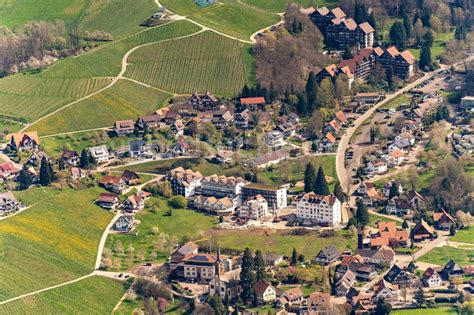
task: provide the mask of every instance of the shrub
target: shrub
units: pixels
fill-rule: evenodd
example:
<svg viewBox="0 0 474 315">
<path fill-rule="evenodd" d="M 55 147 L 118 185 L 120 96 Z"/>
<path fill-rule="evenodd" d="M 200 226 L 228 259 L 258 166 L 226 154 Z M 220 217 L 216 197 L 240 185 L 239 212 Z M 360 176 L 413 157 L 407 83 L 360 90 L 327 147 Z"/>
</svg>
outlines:
<svg viewBox="0 0 474 315">
<path fill-rule="evenodd" d="M 173 208 L 177 209 L 182 208 L 186 208 L 187 206 L 187 201 L 185 197 L 181 196 L 175 196 L 168 201 L 168 205 Z"/>
</svg>

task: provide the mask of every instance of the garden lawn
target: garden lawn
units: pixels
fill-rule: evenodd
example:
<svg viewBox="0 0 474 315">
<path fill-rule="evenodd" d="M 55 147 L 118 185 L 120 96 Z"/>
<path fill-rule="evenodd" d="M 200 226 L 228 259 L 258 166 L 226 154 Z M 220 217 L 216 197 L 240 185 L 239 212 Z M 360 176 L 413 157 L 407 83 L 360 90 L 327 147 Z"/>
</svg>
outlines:
<svg viewBox="0 0 474 315">
<path fill-rule="evenodd" d="M 111 314 L 113 309 L 127 289 L 125 284 L 116 280 L 98 276 L 93 276 L 75 283 L 26 297 L 0 306 L 0 313 L 5 314 L 103 314 Z"/>
<path fill-rule="evenodd" d="M 451 33 L 439 33 L 441 34 L 436 34 L 435 39 L 435 40 L 432 47 L 431 48 L 431 53 L 433 60 L 434 60 L 440 56 L 444 51 L 445 50 L 446 42 L 453 39 L 455 34 Z M 418 48 L 414 49 L 409 49 L 416 59 L 419 59 L 420 57 L 421 48 Z"/>
<path fill-rule="evenodd" d="M 166 215 L 166 213 L 170 208 L 165 199 L 153 197 L 147 203 L 147 208 L 135 216 L 136 219 L 141 221 L 136 230 L 134 235 L 122 235 L 112 234 L 107 237 L 106 248 L 114 249 L 117 241 L 120 240 L 126 250 L 131 243 L 134 249 L 134 263 L 143 262 L 137 258 L 137 253 L 143 250 L 144 256 L 144 261 L 164 261 L 170 253 L 159 248 L 154 248 L 154 243 L 159 240 L 159 234 L 164 233 L 176 243 L 182 241 L 183 238 L 192 239 L 197 237 L 203 234 L 215 225 L 218 218 L 205 215 L 195 211 L 187 209 L 172 209 L 172 216 Z M 120 256 L 114 253 L 114 258 L 118 258 L 122 261 L 121 269 L 126 269 L 130 267 L 126 265 L 126 255 Z M 157 235 L 152 232 L 153 227 L 157 227 L 159 231 Z M 156 258 L 151 257 L 152 252 L 157 254 Z"/>
<path fill-rule="evenodd" d="M 474 263 L 474 251 L 464 250 L 466 249 L 460 249 L 448 246 L 438 247 L 434 249 L 425 255 L 419 258 L 420 261 L 427 262 L 439 265 L 445 265 L 449 260 L 453 259 L 457 263 L 462 266 L 466 265 L 470 265 Z"/>
<path fill-rule="evenodd" d="M 0 222 L 0 287 L 0 301 L 72 280 L 93 272 L 99 241 L 103 232 L 112 217 L 111 214 L 96 206 L 93 202 L 100 192 L 99 188 L 80 191 L 65 190 L 51 198 L 46 199 L 29 209 L 17 215 Z"/>
<path fill-rule="evenodd" d="M 286 231 L 275 231 L 271 232 L 261 229 L 256 229 L 252 230 L 221 230 L 211 231 L 212 239 L 224 250 L 229 250 L 235 252 L 240 252 L 247 247 L 254 251 L 260 249 L 265 253 L 269 252 L 282 255 L 290 256 L 292 252 L 293 248 L 307 257 L 313 257 L 324 247 L 330 245 L 334 245 L 341 249 L 353 249 L 355 245 L 355 236 L 346 231 L 342 231 L 336 232 L 334 236 L 328 237 L 322 237 L 315 233 L 311 233 L 304 235 L 292 235 Z M 208 246 L 207 238 L 201 242 L 203 246 Z"/>
<path fill-rule="evenodd" d="M 247 60 L 251 58 L 248 45 L 241 43 L 209 31 L 194 36 L 150 45 L 139 49 L 132 53 L 129 58 L 130 65 L 127 69 L 125 76 L 164 90 L 181 94 L 190 94 L 196 91 L 204 92 L 209 91 L 216 95 L 227 96 L 235 96 L 245 84 L 253 81 L 251 68 Z"/>
<path fill-rule="evenodd" d="M 79 25 L 79 32 L 101 30 L 110 33 L 116 39 L 128 34 L 132 34 L 145 29 L 145 27 L 139 26 L 143 21 L 157 11 L 157 4 L 152 0 L 122 0 L 118 1 L 100 0 L 95 0 L 90 2 L 81 19 Z"/>
<path fill-rule="evenodd" d="M 384 217 L 380 216 L 375 214 L 369 213 L 369 221 L 368 225 L 372 227 L 376 228 L 376 223 L 377 221 L 390 222 L 396 222 L 397 227 L 402 225 L 402 222 Z"/>
<path fill-rule="evenodd" d="M 335 155 L 325 155 L 327 156 L 305 157 L 297 160 L 281 163 L 279 166 L 275 167 L 271 170 L 264 171 L 258 174 L 258 180 L 266 184 L 281 184 L 289 182 L 295 183 L 304 179 L 304 173 L 306 164 L 310 162 L 314 164 L 316 172 L 321 165 L 325 174 L 325 175 L 331 177 L 335 180 L 337 180 L 337 176 L 335 164 Z M 332 182 L 330 188 L 334 187 Z"/>
<path fill-rule="evenodd" d="M 465 243 L 474 244 L 474 226 L 470 226 L 469 228 L 462 230 L 458 230 L 455 235 L 456 236 L 450 237 L 451 242 L 452 241 Z"/>
<path fill-rule="evenodd" d="M 438 315 L 457 314 L 457 312 L 455 308 L 449 307 L 437 307 L 439 308 L 419 309 L 414 309 L 396 310 L 392 311 L 391 314 L 396 315 L 424 315 L 428 313 L 432 315 Z"/>
<path fill-rule="evenodd" d="M 403 104 L 409 104 L 410 102 L 410 97 L 404 94 L 402 94 L 389 102 L 383 106 L 383 108 L 390 109 L 398 109 L 399 106 Z"/>
<path fill-rule="evenodd" d="M 165 102 L 172 95 L 126 80 L 121 80 L 112 87 L 94 96 L 62 110 L 48 117 L 29 127 L 28 129 L 37 131 L 41 135 L 46 135 L 97 128 L 112 126 L 116 120 L 130 119 L 135 120 L 140 116 L 149 114 L 162 107 Z"/>
</svg>

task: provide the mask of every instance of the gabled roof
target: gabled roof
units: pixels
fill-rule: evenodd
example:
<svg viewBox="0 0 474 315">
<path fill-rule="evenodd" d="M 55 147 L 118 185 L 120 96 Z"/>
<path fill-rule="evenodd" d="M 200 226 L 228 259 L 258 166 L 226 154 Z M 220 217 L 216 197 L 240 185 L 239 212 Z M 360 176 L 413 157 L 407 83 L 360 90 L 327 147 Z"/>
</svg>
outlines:
<svg viewBox="0 0 474 315">
<path fill-rule="evenodd" d="M 214 264 L 216 261 L 216 257 L 212 255 L 204 253 L 200 253 L 194 254 L 192 253 L 187 255 L 183 258 L 183 262 L 194 263 L 201 263 Z"/>
<path fill-rule="evenodd" d="M 331 207 L 332 207 L 337 200 L 338 200 L 333 194 L 327 195 L 317 195 L 316 193 L 312 192 L 308 192 L 303 195 L 302 198 L 303 199 L 310 203 L 320 204 L 320 203 L 324 202 Z"/>
<path fill-rule="evenodd" d="M 241 97 L 240 102 L 242 105 L 265 104 L 265 98 L 263 97 L 253 97 L 249 98 L 242 98 Z"/>
<path fill-rule="evenodd" d="M 271 287 L 271 284 L 261 281 L 257 281 L 254 287 L 255 292 L 258 294 L 262 294 L 266 291 L 268 287 Z"/>
<path fill-rule="evenodd" d="M 347 19 L 344 19 L 343 22 L 346 27 L 347 28 L 352 31 L 356 29 L 357 27 L 357 23 L 351 18 Z"/>
<path fill-rule="evenodd" d="M 376 55 L 380 57 L 384 52 L 384 51 L 380 46 L 373 49 L 373 50 L 376 54 Z"/>
<path fill-rule="evenodd" d="M 358 25 L 358 27 L 366 34 L 372 33 L 375 32 L 374 28 L 367 22 L 365 22 Z"/>
<path fill-rule="evenodd" d="M 98 198 L 98 201 L 101 202 L 114 202 L 118 201 L 118 196 L 116 194 L 108 193 L 101 193 Z"/>
<path fill-rule="evenodd" d="M 7 135 L 7 139 L 10 143 L 13 139 L 13 143 L 14 143 L 16 147 L 19 147 L 23 141 L 24 141 L 25 137 L 35 141 L 38 145 L 40 142 L 38 135 L 36 131 L 31 131 L 33 132 L 16 133 L 10 134 Z"/>
<path fill-rule="evenodd" d="M 388 53 L 394 58 L 400 54 L 398 50 L 395 46 L 392 46 L 386 49 L 387 54 Z"/>
<path fill-rule="evenodd" d="M 409 50 L 405 50 L 401 52 L 400 55 L 407 63 L 411 65 L 415 63 L 416 59 L 413 55 Z"/>
<path fill-rule="evenodd" d="M 434 222 L 443 221 L 449 221 L 454 223 L 454 221 L 453 217 L 448 214 L 443 208 L 441 211 L 442 212 L 433 213 L 433 218 Z"/>
<path fill-rule="evenodd" d="M 326 7 L 325 6 L 323 7 L 318 8 L 317 7 L 316 12 L 318 12 L 320 15 L 325 16 L 331 11 Z"/>
<path fill-rule="evenodd" d="M 134 127 L 134 122 L 131 120 L 123 120 L 119 121 L 116 121 L 115 123 L 115 127 L 117 130 L 128 129 L 133 129 Z"/>
<path fill-rule="evenodd" d="M 179 253 L 185 256 L 198 250 L 198 248 L 199 248 L 197 244 L 191 241 L 189 241 L 175 251 L 175 253 Z"/>
<path fill-rule="evenodd" d="M 318 256 L 322 254 L 330 258 L 330 259 L 335 258 L 340 256 L 340 253 L 338 249 L 333 245 L 329 245 L 320 250 L 320 252 L 316 255 Z"/>
<path fill-rule="evenodd" d="M 336 142 L 336 138 L 330 133 L 328 132 L 325 137 L 327 139 L 332 143 L 334 144 Z"/>
<path fill-rule="evenodd" d="M 434 275 L 438 274 L 436 270 L 431 267 L 428 267 L 423 274 L 423 278 L 427 280 L 431 278 Z"/>
<path fill-rule="evenodd" d="M 344 123 L 347 119 L 347 118 L 344 112 L 342 111 L 338 111 L 335 115 L 338 120 L 342 123 Z"/>
<path fill-rule="evenodd" d="M 331 10 L 331 11 L 336 18 L 338 18 L 342 19 L 342 18 L 346 17 L 346 15 L 343 10 L 339 7 L 337 7 Z"/>
<path fill-rule="evenodd" d="M 434 230 L 433 229 L 425 220 L 421 219 L 421 220 L 417 222 L 417 223 L 413 229 L 413 234 L 422 233 L 434 234 Z"/>
</svg>

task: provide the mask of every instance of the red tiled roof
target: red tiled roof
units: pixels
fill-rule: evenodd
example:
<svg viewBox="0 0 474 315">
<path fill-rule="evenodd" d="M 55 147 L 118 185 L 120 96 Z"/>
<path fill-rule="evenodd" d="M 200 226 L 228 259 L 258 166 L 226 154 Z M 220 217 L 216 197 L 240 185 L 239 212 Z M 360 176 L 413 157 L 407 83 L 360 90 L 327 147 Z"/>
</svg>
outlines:
<svg viewBox="0 0 474 315">
<path fill-rule="evenodd" d="M 359 28 L 365 33 L 367 34 L 375 32 L 374 28 L 367 22 L 366 22 L 359 24 Z"/>
<path fill-rule="evenodd" d="M 336 18 L 340 18 L 341 19 L 345 17 L 346 17 L 346 15 L 343 10 L 339 7 L 337 7 L 331 10 L 331 11 L 334 15 Z"/>
<path fill-rule="evenodd" d="M 242 98 L 240 99 L 240 103 L 243 105 L 262 104 L 265 104 L 265 100 L 264 97 L 252 97 L 250 98 Z"/>
</svg>

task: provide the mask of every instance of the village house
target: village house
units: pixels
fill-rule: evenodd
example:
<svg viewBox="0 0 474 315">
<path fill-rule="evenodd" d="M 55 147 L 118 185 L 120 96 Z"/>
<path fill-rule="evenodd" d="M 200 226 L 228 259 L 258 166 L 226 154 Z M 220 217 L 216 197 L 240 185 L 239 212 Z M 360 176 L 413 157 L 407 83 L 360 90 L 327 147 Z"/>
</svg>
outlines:
<svg viewBox="0 0 474 315">
<path fill-rule="evenodd" d="M 442 283 L 442 279 L 439 273 L 433 268 L 432 267 L 428 267 L 423 274 L 422 279 L 424 286 L 431 288 L 433 288 L 440 287 Z"/>
<path fill-rule="evenodd" d="M 227 298 L 231 301 L 235 300 L 239 297 L 241 292 L 240 281 L 240 274 L 241 270 L 242 269 L 239 268 L 229 271 L 228 271 L 221 275 L 216 275 L 209 283 L 209 296 L 220 296 L 223 301 Z"/>
<path fill-rule="evenodd" d="M 0 178 L 2 181 L 14 179 L 20 172 L 22 170 L 17 167 L 11 162 L 3 162 L 5 163 L 0 163 Z"/>
<path fill-rule="evenodd" d="M 249 109 L 244 109 L 242 112 L 234 114 L 234 123 L 236 128 L 239 129 L 246 129 L 251 127 L 250 121 L 251 119 L 251 117 Z"/>
<path fill-rule="evenodd" d="M 401 197 L 393 197 L 393 198 L 389 200 L 385 208 L 388 215 L 389 214 L 400 216 L 406 216 L 411 214 L 412 208 L 408 201 L 405 198 Z"/>
<path fill-rule="evenodd" d="M 0 216 L 5 216 L 15 212 L 19 210 L 22 205 L 16 198 L 12 192 L 8 191 L 7 192 L 1 193 L 0 196 Z"/>
<path fill-rule="evenodd" d="M 131 186 L 136 185 L 141 183 L 141 179 L 139 175 L 135 172 L 128 170 L 124 170 L 120 176 L 125 183 L 127 185 Z"/>
<path fill-rule="evenodd" d="M 270 267 L 274 267 L 277 266 L 285 261 L 284 257 L 285 256 L 272 253 L 267 253 L 263 254 L 266 266 Z"/>
<path fill-rule="evenodd" d="M 160 127 L 160 123 L 163 117 L 155 113 L 153 113 L 153 114 L 140 117 L 137 121 L 136 125 L 139 129 L 143 131 L 147 128 L 148 130 L 159 129 Z"/>
<path fill-rule="evenodd" d="M 387 301 L 390 302 L 394 302 L 398 301 L 398 286 L 391 283 L 382 279 L 375 286 L 373 300 L 376 301 L 381 298 L 383 298 Z"/>
<path fill-rule="evenodd" d="M 323 133 L 325 134 L 330 133 L 334 135 L 337 135 L 341 128 L 341 127 L 336 120 L 333 119 L 323 127 Z"/>
<path fill-rule="evenodd" d="M 400 165 L 405 162 L 405 153 L 402 151 L 398 149 L 394 149 L 393 151 L 389 153 L 389 167 L 395 167 Z"/>
<path fill-rule="evenodd" d="M 218 99 L 214 96 L 213 96 L 209 91 L 204 94 L 198 94 L 197 92 L 193 93 L 191 97 L 188 100 L 188 104 L 194 108 L 202 111 L 210 109 L 216 106 Z"/>
<path fill-rule="evenodd" d="M 104 145 L 99 145 L 101 146 L 97 146 L 89 148 L 89 152 L 95 159 L 98 163 L 106 162 L 109 161 L 109 152 L 106 146 Z"/>
<path fill-rule="evenodd" d="M 172 189 L 174 195 L 182 195 L 187 198 L 194 195 L 198 187 L 200 187 L 203 176 L 199 171 L 195 172 L 190 169 L 186 169 L 179 167 L 174 169 L 169 172 L 168 176 L 167 176 L 171 183 Z"/>
<path fill-rule="evenodd" d="M 442 209 L 441 212 L 433 212 L 432 216 L 435 227 L 436 228 L 440 230 L 449 230 L 454 223 L 455 225 L 455 221 L 453 217 L 446 212 L 446 211 Z"/>
<path fill-rule="evenodd" d="M 370 244 L 372 248 L 378 248 L 385 245 L 393 248 L 398 247 L 403 247 L 407 246 L 409 238 L 409 231 L 396 227 L 396 222 L 391 221 L 387 222 L 379 221 L 377 224 L 378 232 L 370 235 Z"/>
<path fill-rule="evenodd" d="M 340 251 L 333 245 L 328 245 L 319 251 L 317 255 L 315 256 L 315 260 L 316 262 L 324 265 L 328 265 L 333 263 L 339 259 L 341 255 Z"/>
<path fill-rule="evenodd" d="M 116 121 L 114 125 L 114 130 L 117 135 L 120 136 L 128 135 L 133 133 L 135 128 L 135 125 L 133 121 L 131 120 L 124 120 L 120 121 Z"/>
<path fill-rule="evenodd" d="M 185 257 L 192 254 L 197 254 L 199 249 L 199 246 L 193 242 L 189 241 L 171 253 L 169 261 L 170 261 L 170 266 L 171 270 L 173 270 L 178 266 L 176 265 L 180 264 Z"/>
<path fill-rule="evenodd" d="M 283 150 L 279 150 L 275 151 L 272 151 L 268 153 L 258 156 L 254 158 L 249 161 L 249 165 L 250 165 L 259 169 L 263 169 L 273 165 L 276 165 L 286 160 L 290 157 L 288 152 Z"/>
<path fill-rule="evenodd" d="M 424 197 L 414 190 L 411 190 L 407 192 L 404 197 L 405 199 L 409 204 L 412 209 L 418 209 L 418 210 L 425 207 L 425 201 Z"/>
<path fill-rule="evenodd" d="M 254 287 L 255 294 L 257 299 L 257 303 L 258 305 L 262 305 L 274 302 L 276 299 L 276 290 L 271 284 L 261 281 L 257 281 Z"/>
<path fill-rule="evenodd" d="M 301 314 L 325 313 L 329 313 L 330 311 L 331 302 L 331 298 L 330 294 L 326 293 L 318 292 L 312 292 L 306 300 L 305 304 L 300 311 Z"/>
<path fill-rule="evenodd" d="M 36 167 L 38 167 L 40 166 L 43 159 L 44 157 L 48 163 L 49 161 L 50 163 L 50 158 L 47 156 L 45 152 L 41 151 L 33 151 L 31 155 L 26 163 L 32 165 Z"/>
<path fill-rule="evenodd" d="M 225 107 L 221 107 L 221 108 L 213 112 L 212 120 L 212 124 L 217 128 L 215 129 L 221 130 L 227 128 L 230 124 L 230 123 L 234 121 L 234 116 L 232 112 Z"/>
<path fill-rule="evenodd" d="M 367 282 L 373 280 L 377 275 L 377 273 L 374 266 L 372 265 L 364 264 L 366 265 L 363 265 L 356 270 L 356 278 L 361 281 L 365 281 Z"/>
<path fill-rule="evenodd" d="M 171 124 L 170 129 L 175 135 L 177 137 L 183 136 L 185 127 L 184 123 L 181 119 L 177 119 Z"/>
<path fill-rule="evenodd" d="M 285 145 L 286 145 L 285 138 L 284 140 L 284 135 L 279 131 L 274 130 L 269 132 L 265 135 L 265 143 L 269 146 L 273 148 L 279 148 Z"/>
<path fill-rule="evenodd" d="M 264 97 L 251 97 L 247 98 L 240 98 L 240 104 L 245 108 L 247 108 L 253 111 L 259 108 L 262 109 L 266 102 Z"/>
<path fill-rule="evenodd" d="M 332 135 L 329 131 L 323 138 L 320 142 L 320 149 L 325 152 L 329 152 L 333 151 L 333 148 L 337 141 L 333 134 Z"/>
<path fill-rule="evenodd" d="M 339 297 L 347 295 L 350 289 L 354 284 L 356 280 L 356 275 L 352 270 L 348 269 L 334 280 L 336 280 L 335 290 L 336 290 L 335 294 Z"/>
<path fill-rule="evenodd" d="M 277 304 L 281 307 L 283 307 L 288 310 L 288 309 L 296 304 L 298 308 L 301 305 L 304 299 L 304 294 L 299 286 L 294 288 L 288 289 L 283 292 L 277 299 Z"/>
<path fill-rule="evenodd" d="M 183 156 L 187 155 L 189 150 L 189 146 L 185 141 L 183 138 L 180 138 L 175 144 L 170 147 L 168 151 L 165 155 L 165 157 L 176 157 Z"/>
<path fill-rule="evenodd" d="M 76 167 L 71 167 L 70 170 L 70 178 L 74 180 L 82 179 L 87 177 L 87 172 L 84 170 L 80 168 Z"/>
<path fill-rule="evenodd" d="M 100 186 L 110 191 L 115 193 L 120 194 L 126 189 L 128 188 L 127 184 L 126 183 L 122 178 L 121 176 L 111 176 L 107 175 L 102 177 L 99 181 L 99 186 Z"/>
<path fill-rule="evenodd" d="M 112 228 L 115 231 L 123 233 L 128 233 L 133 230 L 133 229 L 135 225 L 134 221 L 133 216 L 129 215 L 121 215 L 114 224 Z"/>
<path fill-rule="evenodd" d="M 129 143 L 129 154 L 131 158 L 151 158 L 154 156 L 153 155 L 148 148 L 147 145 L 146 141 L 142 140 L 130 140 Z"/>
<path fill-rule="evenodd" d="M 317 195 L 313 192 L 305 193 L 297 199 L 296 213 L 296 217 L 306 225 L 311 225 L 334 226 L 338 225 L 342 221 L 341 202 L 333 195 L 329 195 L 325 196 Z"/>
<path fill-rule="evenodd" d="M 433 239 L 435 236 L 433 228 L 428 224 L 425 220 L 421 219 L 416 224 L 411 233 L 412 233 L 413 240 L 416 242 L 423 241 L 429 239 Z"/>
<path fill-rule="evenodd" d="M 398 265 L 393 265 L 389 271 L 387 273 L 384 278 L 384 280 L 388 281 L 390 283 L 398 286 L 398 288 L 407 288 L 411 287 L 415 285 L 415 280 L 413 276 L 406 270 L 401 269 Z"/>
<path fill-rule="evenodd" d="M 273 186 L 254 183 L 250 183 L 242 187 L 242 200 L 245 201 L 255 196 L 259 195 L 263 197 L 268 203 L 268 209 L 276 211 L 287 207 L 287 186 Z"/>
<path fill-rule="evenodd" d="M 409 140 L 403 139 L 398 139 L 400 140 L 396 140 L 388 146 L 388 152 L 391 153 L 398 150 L 403 152 L 404 153 L 408 153 L 410 150 L 412 145 L 411 144 Z"/>
<path fill-rule="evenodd" d="M 26 150 L 38 150 L 40 144 L 40 140 L 36 131 L 31 132 L 17 133 L 8 134 L 6 138 L 10 147 L 14 149 L 19 151 Z"/>
<path fill-rule="evenodd" d="M 165 113 L 164 120 L 164 121 L 166 125 L 170 125 L 174 124 L 177 120 L 181 119 L 182 117 L 179 113 L 174 111 L 169 110 Z"/>
<path fill-rule="evenodd" d="M 106 209 L 113 209 L 117 208 L 120 202 L 120 201 L 119 197 L 115 194 L 111 193 L 101 193 L 96 201 L 99 206 Z"/>
<path fill-rule="evenodd" d="M 369 104 L 374 104 L 379 102 L 382 98 L 382 97 L 379 93 L 375 92 L 358 92 L 354 98 L 354 101 L 358 103 Z"/>
<path fill-rule="evenodd" d="M 233 160 L 234 153 L 233 151 L 225 150 L 218 150 L 216 154 L 215 159 L 217 162 L 222 164 L 231 163 Z"/>
<path fill-rule="evenodd" d="M 260 220 L 266 217 L 270 214 L 268 210 L 268 204 L 266 200 L 261 195 L 257 195 L 247 199 L 239 209 L 239 216 L 243 218 L 254 220 Z"/>
<path fill-rule="evenodd" d="M 391 247 L 384 245 L 376 249 L 358 249 L 356 253 L 363 258 L 365 262 L 376 265 L 385 265 L 392 266 L 395 262 L 395 253 Z"/>
<path fill-rule="evenodd" d="M 447 280 L 451 280 L 454 278 L 459 277 L 459 278 L 463 277 L 464 273 L 464 271 L 462 267 L 453 260 L 451 260 L 442 268 L 441 273 L 442 277 Z"/>
<path fill-rule="evenodd" d="M 80 157 L 78 153 L 76 151 L 64 149 L 62 154 L 61 157 L 62 160 L 67 164 L 71 166 L 76 166 L 78 165 L 80 161 Z"/>
<path fill-rule="evenodd" d="M 230 197 L 225 197 L 218 199 L 212 196 L 205 196 L 199 195 L 194 198 L 193 205 L 197 210 L 203 210 L 210 213 L 217 215 L 228 215 L 234 212 L 235 208 L 234 202 Z"/>
<path fill-rule="evenodd" d="M 129 213 L 141 211 L 144 209 L 146 200 L 151 194 L 147 192 L 143 192 L 135 194 L 134 194 L 127 197 L 122 203 L 122 208 L 124 211 Z"/>
<path fill-rule="evenodd" d="M 378 175 L 386 173 L 388 170 L 388 166 L 387 162 L 383 159 L 377 159 L 379 160 L 370 161 L 367 163 L 366 170 L 369 174 L 373 174 L 373 175 L 377 174 Z"/>
</svg>

